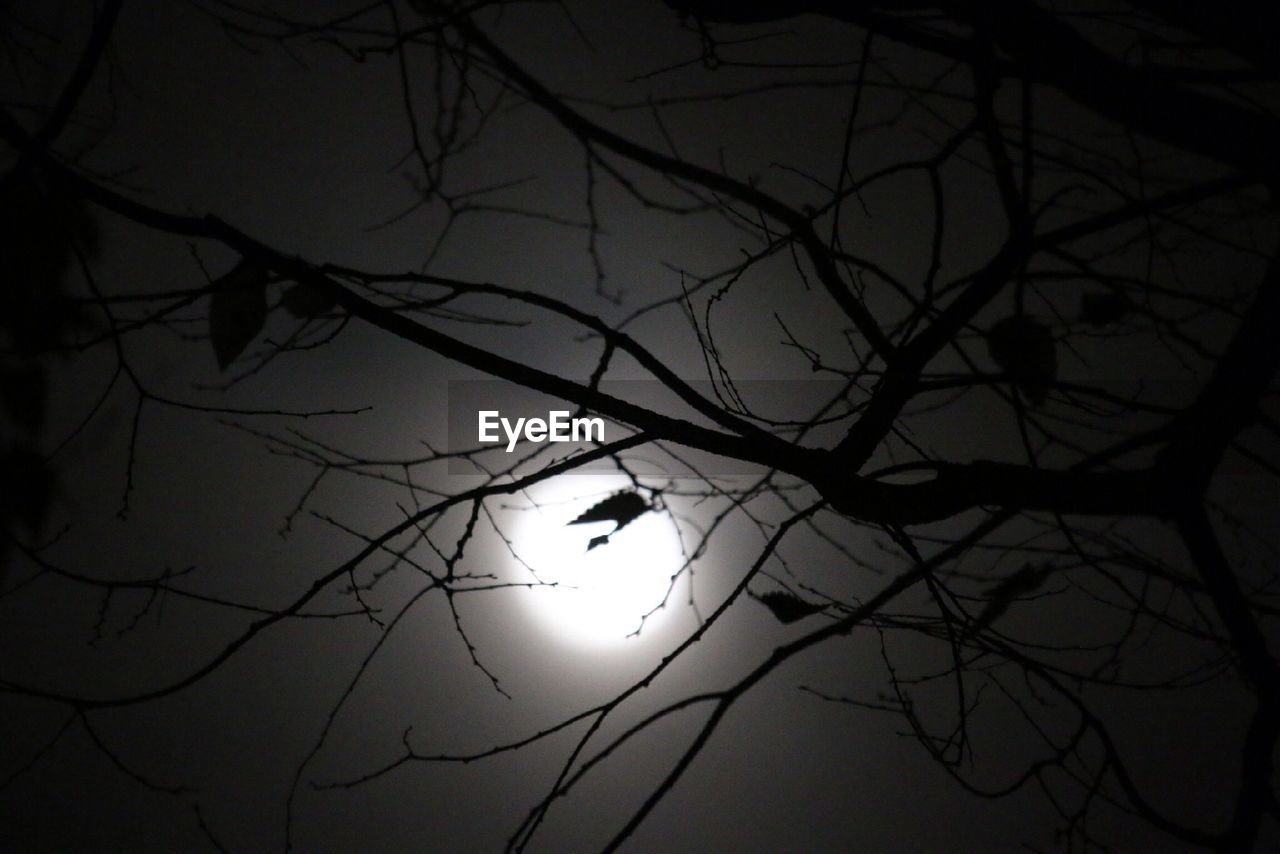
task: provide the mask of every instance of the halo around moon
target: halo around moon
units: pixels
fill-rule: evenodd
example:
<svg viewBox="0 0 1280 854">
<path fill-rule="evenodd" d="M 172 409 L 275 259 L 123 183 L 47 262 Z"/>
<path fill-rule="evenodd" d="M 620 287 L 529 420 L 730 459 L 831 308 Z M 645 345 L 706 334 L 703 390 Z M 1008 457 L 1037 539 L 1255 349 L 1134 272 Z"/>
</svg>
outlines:
<svg viewBox="0 0 1280 854">
<path fill-rule="evenodd" d="M 659 608 L 683 559 L 679 535 L 672 520 L 663 512 L 647 511 L 609 537 L 608 543 L 588 550 L 591 539 L 614 531 L 614 522 L 568 524 L 589 508 L 628 483 L 621 478 L 594 475 L 558 478 L 529 490 L 534 505 L 518 514 L 510 539 L 517 555 L 545 586 L 536 587 L 521 597 L 538 622 L 565 641 L 599 648 L 622 644 L 644 623 L 643 634 L 656 630 L 671 611 L 677 596 L 673 591 L 666 608 Z"/>
</svg>

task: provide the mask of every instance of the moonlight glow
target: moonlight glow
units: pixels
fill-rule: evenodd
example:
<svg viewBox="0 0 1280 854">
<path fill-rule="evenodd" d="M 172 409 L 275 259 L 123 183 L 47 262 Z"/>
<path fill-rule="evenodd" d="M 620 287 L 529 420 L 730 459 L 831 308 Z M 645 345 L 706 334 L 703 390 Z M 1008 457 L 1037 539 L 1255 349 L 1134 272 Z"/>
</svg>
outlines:
<svg viewBox="0 0 1280 854">
<path fill-rule="evenodd" d="M 590 538 L 611 532 L 613 522 L 569 525 L 569 521 L 626 483 L 609 478 L 596 476 L 560 479 L 533 493 L 538 505 L 522 513 L 512 542 L 516 552 L 542 582 L 558 586 L 533 589 L 525 599 L 537 618 L 552 631 L 569 640 L 596 646 L 623 643 L 640 625 L 642 617 L 662 602 L 672 578 L 681 565 L 682 555 L 678 533 L 670 519 L 662 512 L 647 512 L 610 537 L 608 544 L 587 551 Z M 645 632 L 653 631 L 671 610 L 670 606 L 655 613 L 646 621 Z M 673 592 L 669 606 L 679 600 Z"/>
</svg>

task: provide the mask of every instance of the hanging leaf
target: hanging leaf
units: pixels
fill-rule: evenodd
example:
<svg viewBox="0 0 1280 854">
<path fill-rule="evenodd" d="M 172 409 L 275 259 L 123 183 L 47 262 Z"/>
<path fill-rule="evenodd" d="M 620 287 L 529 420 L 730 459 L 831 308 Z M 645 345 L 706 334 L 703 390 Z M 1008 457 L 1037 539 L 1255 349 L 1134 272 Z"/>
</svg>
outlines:
<svg viewBox="0 0 1280 854">
<path fill-rule="evenodd" d="M 1013 602 L 1036 591 L 1056 570 L 1052 565 L 1036 566 L 1028 562 L 1023 568 L 997 582 L 993 587 L 986 604 L 973 626 L 971 632 L 977 631 L 990 625 L 1007 611 Z"/>
<path fill-rule="evenodd" d="M 606 521 L 614 521 L 616 525 L 613 534 L 652 508 L 645 498 L 636 492 L 628 490 L 612 495 L 593 506 L 567 524 L 582 524 Z"/>
<path fill-rule="evenodd" d="M 53 476 L 43 456 L 30 449 L 14 448 L 0 458 L 0 519 L 13 518 L 22 523 L 33 537 L 39 536 L 43 528 L 53 490 Z"/>
<path fill-rule="evenodd" d="M 282 305 L 294 318 L 307 319 L 321 315 L 333 309 L 336 304 L 336 296 L 331 288 L 322 283 L 298 282 L 285 289 L 282 294 Z"/>
<path fill-rule="evenodd" d="M 11 336 L 10 347 L 20 355 L 31 355 L 46 350 L 63 332 L 81 319 L 75 305 L 63 297 L 62 284 L 77 251 L 89 257 L 96 251 L 97 233 L 94 221 L 81 201 L 71 197 L 45 179 L 38 170 L 29 168 L 10 175 L 0 191 L 0 330 Z"/>
<path fill-rule="evenodd" d="M 216 282 L 211 301 L 209 317 L 210 338 L 220 369 L 224 370 L 262 330 L 267 314 L 266 291 L 269 270 L 258 262 L 243 259 L 238 265 Z"/>
<path fill-rule="evenodd" d="M 1048 327 L 1026 315 L 1014 315 L 997 322 L 987 332 L 987 341 L 990 355 L 997 364 L 1015 383 L 1020 391 L 1036 406 L 1045 403 L 1050 385 L 1055 381 L 1057 374 L 1056 344 Z"/>
<path fill-rule="evenodd" d="M 792 623 L 825 610 L 826 605 L 808 602 L 788 592 L 782 591 L 770 591 L 763 594 L 757 594 L 748 590 L 749 595 L 766 606 L 778 621 L 785 624 Z"/>
<path fill-rule="evenodd" d="M 43 422 L 47 389 L 47 383 L 44 371 L 40 366 L 19 366 L 19 367 L 0 369 L 0 401 L 14 422 L 29 434 L 33 434 L 39 430 Z"/>
<path fill-rule="evenodd" d="M 586 551 L 590 551 L 599 546 L 607 545 L 610 539 L 610 535 L 601 535 L 592 538 L 588 543 Z"/>
<path fill-rule="evenodd" d="M 1127 295 L 1119 290 L 1102 293 L 1087 293 L 1082 295 L 1080 318 L 1083 322 L 1096 327 L 1104 327 L 1119 322 L 1135 307 Z"/>
</svg>

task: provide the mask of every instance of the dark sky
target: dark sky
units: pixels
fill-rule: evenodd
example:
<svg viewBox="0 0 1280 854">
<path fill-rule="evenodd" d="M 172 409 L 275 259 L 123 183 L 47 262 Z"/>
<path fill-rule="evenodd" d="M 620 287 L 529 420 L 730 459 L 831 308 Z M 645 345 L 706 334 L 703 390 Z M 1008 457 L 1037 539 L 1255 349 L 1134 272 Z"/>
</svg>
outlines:
<svg viewBox="0 0 1280 854">
<path fill-rule="evenodd" d="M 421 754 L 469 754 L 531 736 L 616 695 L 659 664 L 741 581 L 777 524 L 816 495 L 799 487 L 757 497 L 724 521 L 640 638 L 588 642 L 540 602 L 565 591 L 535 589 L 490 520 L 520 549 L 629 480 L 597 472 L 490 499 L 458 570 L 502 589 L 422 597 L 388 633 L 361 616 L 283 620 L 194 685 L 150 702 L 88 712 L 6 691 L 0 703 L 0 850 L 28 851 L 282 850 L 321 851 L 499 851 L 559 773 L 586 725 L 471 763 L 411 763 L 362 785 L 334 789 L 396 761 L 407 742 Z M 125 4 L 103 63 L 57 147 L 85 174 L 159 210 L 219 218 L 285 255 L 379 272 L 418 270 L 552 295 L 618 324 L 650 305 L 625 328 L 683 378 L 707 380 L 705 354 L 680 302 L 681 289 L 761 248 L 754 224 L 703 211 L 678 216 L 640 203 L 596 165 L 588 176 L 582 146 L 536 106 L 505 97 L 473 144 L 446 162 L 444 194 L 501 186 L 451 222 L 438 198 L 423 202 L 396 57 L 373 51 L 360 63 L 319 34 L 263 39 L 219 22 L 279 33 L 278 23 L 211 1 Z M 279 609 L 418 504 L 483 483 L 444 460 L 413 467 L 413 490 L 399 464 L 358 466 L 394 482 L 332 470 L 313 488 L 315 458 L 396 461 L 461 447 L 449 431 L 450 383 L 482 374 L 356 320 L 325 345 L 287 354 L 225 388 L 297 324 L 277 310 L 240 362 L 220 372 L 207 336 L 207 297 L 124 339 L 129 365 L 150 392 L 207 408 L 362 411 L 300 420 L 145 405 L 137 417 L 137 394 L 120 379 L 87 427 L 57 453 L 44 559 L 89 577 L 119 581 L 187 571 L 173 587 L 263 610 Z M 887 661 L 908 682 L 923 721 L 941 727 L 954 710 L 947 643 L 892 625 L 933 615 L 923 587 L 893 601 L 880 628 L 863 627 L 786 662 L 735 703 L 698 758 L 624 847 L 636 851 L 1066 851 L 1065 819 L 1035 782 L 1000 800 L 970 795 L 919 745 L 903 716 L 825 700 L 811 692 L 888 703 Z M 514 58 L 594 119 L 647 145 L 754 182 L 797 207 L 823 203 L 837 174 L 863 33 L 815 14 L 750 28 L 715 28 L 744 67 L 706 68 L 696 30 L 659 1 L 510 7 L 476 19 Z M 169 684 L 211 659 L 261 613 L 135 589 L 103 590 L 60 578 L 12 554 L 0 598 L 0 681 L 84 697 L 125 695 Z M 838 366 L 854 365 L 847 322 L 784 251 L 756 263 L 724 293 L 700 289 L 689 302 L 751 406 L 801 419 L 832 384 L 786 338 L 787 331 Z M 1229 815 L 1248 691 L 1195 673 L 1179 690 L 1081 689 L 1119 738 L 1134 774 L 1166 813 L 1214 827 Z M 1217 351 L 1237 319 L 1177 303 L 1164 318 L 1190 340 L 1169 342 L 1139 325 L 1112 336 L 1072 326 L 1080 292 L 1046 289 L 1026 300 L 1060 334 L 1059 377 L 1168 407 L 1192 398 L 1206 370 L 1197 346 Z M 886 41 L 876 42 L 849 160 L 858 176 L 932 153 L 967 115 L 967 74 Z M 529 849 L 584 852 L 604 847 L 666 775 L 705 718 L 705 705 L 676 713 L 625 744 L 553 806 Z M 1104 239 L 1088 248 L 1116 279 L 1144 275 L 1216 297 L 1253 287 L 1274 242 L 1252 196 L 1212 210 L 1213 240 L 1196 227 L 1132 248 Z M 745 595 L 653 683 L 609 716 L 589 755 L 666 703 L 731 684 L 830 616 L 785 625 Z M 883 531 L 828 516 L 786 540 L 752 591 L 781 588 L 855 604 L 909 565 Z M 235 265 L 236 253 L 212 241 L 175 238 L 97 210 L 98 248 L 89 259 L 96 284 L 114 297 L 200 288 Z M 908 173 L 874 183 L 841 208 L 844 248 L 913 287 L 929 273 L 934 209 L 926 176 Z M 0 97 L 28 127 L 58 90 L 85 43 L 87 3 L 3 3 L 9 68 Z M 1140 142 L 1044 88 L 1037 103 L 1046 148 L 1075 158 L 1071 167 L 1045 161 L 1040 194 L 1063 193 L 1039 223 L 1046 229 L 1104 207 L 1107 157 L 1121 163 Z M 945 460 L 1020 459 L 1019 426 L 1004 398 L 984 387 L 963 397 L 923 399 L 867 466 L 901 463 L 920 447 Z M 451 335 L 580 382 L 592 373 L 601 345 L 567 322 L 502 300 L 470 297 L 448 307 L 512 325 L 423 314 Z M 1006 786 L 1046 749 L 1003 690 L 1038 708 L 1058 744 L 1070 735 L 1073 714 L 1010 671 L 986 685 L 961 772 L 977 786 Z M 1001 624 L 1064 668 L 1092 661 L 1131 616 L 1101 594 L 1107 578 L 1080 572 L 1054 584 L 1051 606 L 1014 605 Z M 1003 236 L 1000 205 L 979 145 L 946 163 L 939 282 L 954 281 L 987 259 Z M 680 541 L 690 550 L 729 501 L 699 480 L 650 478 L 672 512 L 650 513 L 590 557 L 601 574 Z M 107 388 L 117 362 L 110 342 L 39 360 L 51 391 L 38 447 L 51 452 Z M 1230 456 L 1213 497 L 1242 522 L 1229 546 L 1249 582 L 1269 579 L 1275 552 L 1247 532 L 1273 528 L 1277 482 Z M 1219 650 L 1196 636 L 1197 607 L 1170 594 L 1169 613 L 1194 625 L 1184 637 L 1144 624 L 1125 647 L 1125 677 L 1136 683 L 1165 681 L 1199 663 L 1220 676 Z M 1011 523 L 991 550 L 966 554 L 955 583 L 975 596 L 1046 548 L 1069 564 L 1041 519 Z M 423 573 L 378 554 L 351 577 L 388 619 L 424 589 Z M 1192 850 L 1100 801 L 1088 829 L 1120 850 Z M 1158 523 L 1080 523 L 1081 536 L 1115 536 L 1140 553 L 1177 564 L 1181 547 Z M 932 367 L 939 373 L 994 369 L 979 336 L 1013 304 L 1001 298 Z M 1055 424 L 1081 443 L 1138 428 L 1153 416 L 1077 407 Z M 1145 180 L 1164 188 L 1216 168 L 1152 146 Z M 981 509 L 919 530 L 926 557 L 981 519 Z M 625 163 L 620 172 L 654 200 L 688 202 L 681 189 Z M 387 16 L 373 12 L 340 37 L 344 47 L 381 44 Z M 905 303 L 870 274 L 865 299 L 877 316 L 899 318 Z M 284 19 L 319 21 L 353 4 L 271 3 Z M 460 506 L 431 529 L 432 543 L 449 552 L 469 521 Z M 339 581 L 309 608 L 329 615 L 359 604 Z M 717 488 L 742 490 L 753 477 L 711 460 Z M 638 386 L 618 394 L 707 423 Z M 430 53 L 412 51 L 405 75 L 430 81 Z M 491 104 L 499 87 L 479 72 L 467 97 Z M 425 128 L 435 94 L 415 82 L 411 97 Z M 637 362 L 619 355 L 607 378 L 643 379 Z M 754 89 L 750 97 L 703 97 L 647 109 L 646 101 Z M 1057 768 L 1046 777 L 1052 794 L 1077 791 Z M 442 561 L 419 542 L 412 556 L 438 571 Z M 83 277 L 66 275 L 67 292 L 88 299 Z M 1073 774 L 1101 760 L 1090 742 Z M 838 426 L 805 439 L 816 447 L 835 440 Z M 1059 447 L 1044 462 L 1065 466 L 1073 452 Z M 120 314 L 136 318 L 147 303 L 120 303 Z M 409 4 L 396 5 L 406 27 L 419 19 Z M 1257 850 L 1280 840 L 1270 820 Z M 1016 117 L 1016 90 L 999 103 Z"/>
</svg>

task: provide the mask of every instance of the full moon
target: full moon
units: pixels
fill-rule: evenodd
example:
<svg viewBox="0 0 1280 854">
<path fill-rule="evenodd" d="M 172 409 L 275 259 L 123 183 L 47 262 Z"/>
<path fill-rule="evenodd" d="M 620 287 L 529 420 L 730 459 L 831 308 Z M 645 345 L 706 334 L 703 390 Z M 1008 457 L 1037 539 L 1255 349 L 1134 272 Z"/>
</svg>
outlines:
<svg viewBox="0 0 1280 854">
<path fill-rule="evenodd" d="M 580 514 L 630 483 L 620 478 L 596 475 L 559 478 L 530 490 L 531 505 L 519 514 L 511 543 L 518 560 L 546 586 L 534 587 L 524 599 L 537 619 L 552 632 L 569 641 L 598 647 L 624 643 L 643 623 L 645 635 L 664 621 L 673 607 L 658 608 L 668 593 L 672 576 L 679 570 L 683 557 L 678 531 L 664 511 L 647 511 L 609 537 L 609 542 L 588 550 L 591 539 L 614 531 L 613 521 L 570 525 Z M 674 605 L 678 594 L 673 591 L 666 604 Z"/>
</svg>

